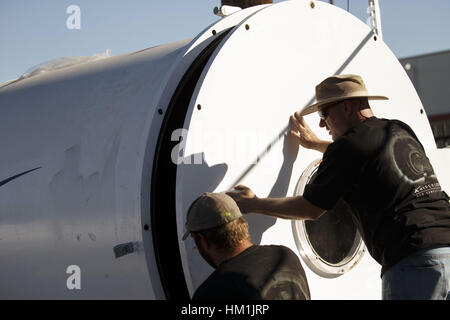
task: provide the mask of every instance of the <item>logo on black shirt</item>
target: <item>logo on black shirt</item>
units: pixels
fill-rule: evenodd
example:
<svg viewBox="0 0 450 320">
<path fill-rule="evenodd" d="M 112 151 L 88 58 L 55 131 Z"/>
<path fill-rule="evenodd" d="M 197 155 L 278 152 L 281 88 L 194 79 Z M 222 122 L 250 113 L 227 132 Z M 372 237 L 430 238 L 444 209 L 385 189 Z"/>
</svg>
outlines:
<svg viewBox="0 0 450 320">
<path fill-rule="evenodd" d="M 416 188 L 415 187 L 414 194 L 417 197 L 421 197 L 432 193 L 435 192 L 441 191 L 441 188 L 439 183 L 437 182 L 433 182 L 435 183 L 432 183 L 420 186 Z"/>
</svg>

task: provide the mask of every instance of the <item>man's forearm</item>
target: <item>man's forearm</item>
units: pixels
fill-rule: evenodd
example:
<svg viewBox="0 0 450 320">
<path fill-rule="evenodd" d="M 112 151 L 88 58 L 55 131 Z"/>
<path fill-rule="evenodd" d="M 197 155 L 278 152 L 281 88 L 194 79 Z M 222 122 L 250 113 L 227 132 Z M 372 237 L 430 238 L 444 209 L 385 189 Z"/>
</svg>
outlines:
<svg viewBox="0 0 450 320">
<path fill-rule="evenodd" d="M 248 211 L 286 219 L 294 219 L 315 220 L 323 214 L 324 210 L 321 209 L 313 205 L 301 196 L 295 196 L 297 197 L 275 198 L 254 198 L 250 207 Z"/>
<path fill-rule="evenodd" d="M 332 143 L 331 141 L 321 140 L 320 140 L 315 144 L 314 149 L 320 152 L 325 153 L 326 149 L 327 149 L 328 145 Z"/>
</svg>

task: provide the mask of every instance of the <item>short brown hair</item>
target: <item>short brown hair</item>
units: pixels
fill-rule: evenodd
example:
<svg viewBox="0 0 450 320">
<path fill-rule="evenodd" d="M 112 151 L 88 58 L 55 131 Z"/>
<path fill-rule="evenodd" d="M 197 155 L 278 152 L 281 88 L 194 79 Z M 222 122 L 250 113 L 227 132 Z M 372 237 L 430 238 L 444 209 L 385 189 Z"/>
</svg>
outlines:
<svg viewBox="0 0 450 320">
<path fill-rule="evenodd" d="M 219 227 L 201 231 L 198 233 L 201 233 L 219 249 L 231 249 L 237 246 L 241 242 L 246 240 L 250 241 L 251 239 L 248 229 L 248 224 L 246 220 L 241 217 L 240 218 Z"/>
</svg>

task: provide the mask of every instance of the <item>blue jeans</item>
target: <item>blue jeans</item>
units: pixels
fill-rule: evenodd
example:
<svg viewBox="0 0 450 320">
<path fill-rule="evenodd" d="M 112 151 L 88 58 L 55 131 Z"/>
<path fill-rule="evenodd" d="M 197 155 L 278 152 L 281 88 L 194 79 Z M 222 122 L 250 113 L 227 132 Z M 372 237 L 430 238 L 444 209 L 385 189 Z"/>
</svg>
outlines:
<svg viewBox="0 0 450 320">
<path fill-rule="evenodd" d="M 402 260 L 387 271 L 382 278 L 382 296 L 383 300 L 394 300 L 399 299 L 404 300 L 408 299 L 431 300 L 450 300 L 450 246 L 436 246 L 413 254 Z"/>
</svg>

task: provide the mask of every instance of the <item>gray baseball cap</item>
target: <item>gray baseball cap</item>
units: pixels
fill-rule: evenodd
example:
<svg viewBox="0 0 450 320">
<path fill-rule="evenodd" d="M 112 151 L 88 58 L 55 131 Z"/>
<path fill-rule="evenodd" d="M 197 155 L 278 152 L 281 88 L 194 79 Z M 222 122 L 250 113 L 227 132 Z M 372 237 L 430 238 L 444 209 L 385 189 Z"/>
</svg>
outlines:
<svg viewBox="0 0 450 320">
<path fill-rule="evenodd" d="M 242 217 L 242 213 L 236 203 L 231 197 L 224 193 L 204 193 L 193 202 L 188 210 L 186 226 L 187 231 L 185 233 L 182 239 L 184 240 L 189 236 L 190 232 L 196 232 L 214 228 L 221 226 Z"/>
</svg>

